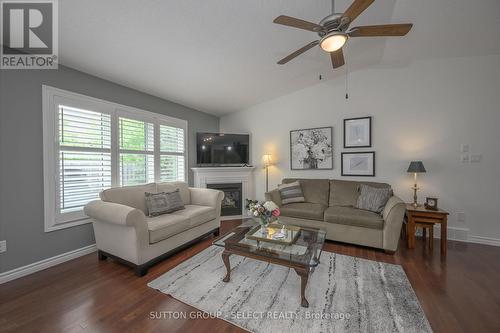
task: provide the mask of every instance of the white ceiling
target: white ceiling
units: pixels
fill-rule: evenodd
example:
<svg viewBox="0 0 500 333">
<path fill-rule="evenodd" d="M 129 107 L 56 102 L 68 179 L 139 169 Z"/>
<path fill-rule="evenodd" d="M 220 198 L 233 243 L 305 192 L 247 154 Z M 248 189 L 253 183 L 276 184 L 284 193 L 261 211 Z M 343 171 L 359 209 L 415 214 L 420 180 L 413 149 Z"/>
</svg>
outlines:
<svg viewBox="0 0 500 333">
<path fill-rule="evenodd" d="M 277 15 L 284 14 L 316 22 L 331 12 L 331 0 L 84 0 L 63 0 L 59 2 L 60 59 L 63 64 L 93 75 L 215 115 L 237 111 L 255 104 L 316 84 L 320 73 L 327 79 L 344 74 L 346 66 L 334 72 L 327 54 L 316 47 L 282 67 L 276 61 L 313 40 L 317 39 L 314 33 L 276 25 L 271 22 Z M 354 38 L 349 40 L 345 52 L 350 72 L 374 66 L 399 67 L 420 59 L 500 54 L 500 0 L 376 0 L 353 24 L 357 25 L 412 22 L 415 26 L 405 38 Z M 349 6 L 351 0 L 336 0 L 336 12 L 342 12 Z"/>
</svg>

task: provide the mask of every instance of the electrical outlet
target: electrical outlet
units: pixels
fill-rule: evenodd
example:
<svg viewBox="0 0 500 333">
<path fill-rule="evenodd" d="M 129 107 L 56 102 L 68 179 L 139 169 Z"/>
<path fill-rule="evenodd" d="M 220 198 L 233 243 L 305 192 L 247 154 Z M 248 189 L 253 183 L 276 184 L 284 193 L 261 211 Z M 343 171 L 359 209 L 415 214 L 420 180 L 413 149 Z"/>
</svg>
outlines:
<svg viewBox="0 0 500 333">
<path fill-rule="evenodd" d="M 2 240 L 4 241 L 0 241 L 0 253 L 3 253 L 7 251 L 7 245 L 6 240 Z"/>
<path fill-rule="evenodd" d="M 465 222 L 465 213 L 463 212 L 458 212 L 456 213 L 457 221 L 460 222 Z"/>
<path fill-rule="evenodd" d="M 461 154 L 461 162 L 464 163 L 468 163 L 470 160 L 470 156 L 467 152 L 466 154 Z"/>
</svg>

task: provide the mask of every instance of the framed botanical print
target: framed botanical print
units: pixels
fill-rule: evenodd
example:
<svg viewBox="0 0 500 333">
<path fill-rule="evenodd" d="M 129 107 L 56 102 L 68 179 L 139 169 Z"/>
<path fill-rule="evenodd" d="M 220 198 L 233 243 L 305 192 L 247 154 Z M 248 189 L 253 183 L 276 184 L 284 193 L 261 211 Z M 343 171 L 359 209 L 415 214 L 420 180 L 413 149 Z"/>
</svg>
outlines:
<svg viewBox="0 0 500 333">
<path fill-rule="evenodd" d="M 372 146 L 371 137 L 371 127 L 372 117 L 362 117 L 358 118 L 344 119 L 344 148 L 364 148 Z"/>
<path fill-rule="evenodd" d="M 345 152 L 341 154 L 341 176 L 366 176 L 371 177 L 375 176 L 375 152 Z"/>
<path fill-rule="evenodd" d="M 333 144 L 332 139 L 333 127 L 323 127 L 321 128 L 317 128 L 294 130 L 290 131 L 290 165 L 292 170 L 310 170 L 333 169 Z"/>
</svg>

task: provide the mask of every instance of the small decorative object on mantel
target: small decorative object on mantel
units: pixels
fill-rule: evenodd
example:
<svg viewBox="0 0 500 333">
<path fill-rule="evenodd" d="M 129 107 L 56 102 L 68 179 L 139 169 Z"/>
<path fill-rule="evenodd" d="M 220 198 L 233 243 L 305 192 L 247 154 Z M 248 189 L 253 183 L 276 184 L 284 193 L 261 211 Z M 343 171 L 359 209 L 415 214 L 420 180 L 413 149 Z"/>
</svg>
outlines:
<svg viewBox="0 0 500 333">
<path fill-rule="evenodd" d="M 246 208 L 247 208 L 254 218 L 258 218 L 261 228 L 262 233 L 265 233 L 270 222 L 275 221 L 280 214 L 279 207 L 272 201 L 260 202 L 253 200 L 247 200 L 247 204 Z"/>
<path fill-rule="evenodd" d="M 362 117 L 358 118 L 344 119 L 344 148 L 366 148 L 372 146 L 371 137 L 371 125 L 372 117 Z"/>
<path fill-rule="evenodd" d="M 426 200 L 424 205 L 426 209 L 433 210 L 438 210 L 438 208 L 437 204 L 438 200 L 437 198 L 427 197 L 426 196 Z"/>
<path fill-rule="evenodd" d="M 375 176 L 375 152 L 345 152 L 341 154 L 341 176 Z"/>
<path fill-rule="evenodd" d="M 412 188 L 414 192 L 414 195 L 413 200 L 414 198 L 413 205 L 414 207 L 418 207 L 417 198 L 417 192 L 419 188 L 418 189 L 417 182 L 417 174 L 420 173 L 425 173 L 426 171 L 422 161 L 411 161 L 409 166 L 407 170 L 408 173 L 413 173 L 414 175 L 414 185 Z"/>
<path fill-rule="evenodd" d="M 333 143 L 332 139 L 333 127 L 324 127 L 322 128 L 318 128 L 295 130 L 290 131 L 290 166 L 292 170 L 310 170 L 333 169 Z"/>
</svg>

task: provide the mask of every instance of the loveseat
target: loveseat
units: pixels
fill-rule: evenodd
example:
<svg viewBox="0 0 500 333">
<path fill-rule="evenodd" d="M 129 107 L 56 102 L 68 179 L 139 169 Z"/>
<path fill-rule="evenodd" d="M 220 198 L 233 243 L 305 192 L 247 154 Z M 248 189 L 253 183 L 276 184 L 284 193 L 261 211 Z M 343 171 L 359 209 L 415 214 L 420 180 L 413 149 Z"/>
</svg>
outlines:
<svg viewBox="0 0 500 333">
<path fill-rule="evenodd" d="M 223 192 L 211 189 L 191 188 L 184 182 L 171 182 L 169 183 L 153 183 L 142 185 L 111 188 L 100 192 L 100 200 L 95 200 L 85 206 L 84 212 L 92 219 L 99 259 L 103 260 L 109 257 L 116 259 L 133 267 L 137 276 L 144 276 L 151 265 L 196 241 L 212 233 L 219 234 L 221 202 L 224 196 Z M 180 195 L 185 208 L 174 212 L 148 218 L 145 199 L 145 193 L 171 192 L 179 189 Z"/>
<path fill-rule="evenodd" d="M 391 186 L 389 184 L 372 182 L 364 182 L 330 179 L 306 179 L 284 178 L 282 183 L 287 184 L 295 181 L 299 181 L 306 202 L 282 204 L 279 190 L 275 189 L 266 193 L 266 200 L 272 200 L 279 206 L 281 211 L 280 222 L 299 226 L 319 228 L 325 230 L 327 239 L 382 249 L 392 254 L 397 248 L 406 207 L 404 202 L 400 198 L 393 196 L 389 198 L 381 214 L 355 208 L 359 195 L 359 185 L 364 184 L 378 188 Z"/>
</svg>

